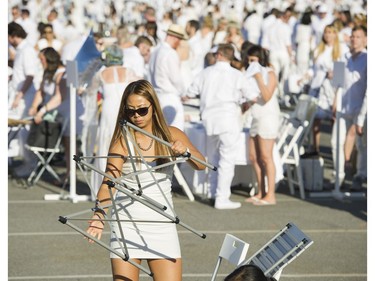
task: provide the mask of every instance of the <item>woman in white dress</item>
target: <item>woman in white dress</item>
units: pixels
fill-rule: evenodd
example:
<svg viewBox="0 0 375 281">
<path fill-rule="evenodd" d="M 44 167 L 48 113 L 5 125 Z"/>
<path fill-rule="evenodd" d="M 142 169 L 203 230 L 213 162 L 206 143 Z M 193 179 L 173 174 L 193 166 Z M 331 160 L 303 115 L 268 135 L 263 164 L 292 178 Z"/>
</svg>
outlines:
<svg viewBox="0 0 375 281">
<path fill-rule="evenodd" d="M 116 124 L 116 120 L 123 92 L 126 87 L 129 83 L 139 79 L 131 69 L 123 67 L 123 51 L 118 45 L 111 45 L 104 50 L 104 61 L 105 67 L 98 72 L 93 79 L 92 84 L 97 85 L 97 89 L 101 89 L 103 99 L 96 141 L 97 148 L 96 153 L 97 156 L 107 156 L 111 138 Z M 91 185 L 94 190 L 95 196 L 102 182 L 103 176 L 97 173 L 91 173 Z M 94 164 L 99 170 L 104 171 L 106 166 L 107 158 L 96 158 Z M 97 90 L 90 93 L 96 94 Z"/>
<path fill-rule="evenodd" d="M 254 87 L 258 87 L 260 91 L 260 96 L 255 104 L 250 107 L 250 112 L 252 119 L 250 129 L 250 139 L 249 143 L 250 159 L 257 178 L 258 188 L 258 193 L 254 196 L 247 198 L 246 201 L 257 205 L 272 205 L 276 204 L 275 188 L 276 178 L 276 169 L 273 156 L 273 151 L 279 127 L 280 119 L 280 110 L 275 90 L 277 86 L 277 78 L 275 73 L 269 63 L 268 54 L 261 46 L 255 45 L 248 50 L 249 66 L 245 74 L 252 83 L 255 83 Z M 266 186 L 265 177 L 267 180 L 267 193 Z"/>
<path fill-rule="evenodd" d="M 320 43 L 314 51 L 313 66 L 313 75 L 310 86 L 309 95 L 313 96 L 318 98 L 318 108 L 313 126 L 313 136 L 314 134 L 313 143 L 314 151 L 319 152 L 320 140 L 320 125 L 322 119 L 332 119 L 332 107 L 334 99 L 334 91 L 331 83 L 333 76 L 333 70 L 334 62 L 342 59 L 344 54 L 349 50 L 345 44 L 340 43 L 337 28 L 332 24 L 326 26 Z"/>
<path fill-rule="evenodd" d="M 109 155 L 119 155 L 124 157 L 109 158 L 106 168 L 106 172 L 117 178 L 134 171 L 132 163 L 139 169 L 149 168 L 172 160 L 168 157 L 160 158 L 154 155 L 175 156 L 188 152 L 197 159 L 204 161 L 204 157 L 194 146 L 183 131 L 167 125 L 154 89 L 147 80 L 139 80 L 129 84 L 125 90 L 121 101 L 115 129 L 109 150 Z M 172 280 L 177 281 L 182 280 L 182 264 L 179 241 L 175 224 L 159 214 L 121 192 L 111 188 L 112 192 L 115 193 L 116 207 L 121 221 L 121 229 L 124 234 L 125 242 L 121 238 L 119 226 L 116 221 L 112 221 L 111 247 L 120 251 L 122 242 L 126 243 L 130 260 L 140 265 L 142 260 L 146 260 L 153 275 L 153 280 L 159 281 Z M 137 190 L 140 186 L 144 194 L 163 205 L 168 206 L 167 210 L 169 214 L 173 205 L 171 191 L 171 185 L 173 166 L 171 165 L 163 168 L 140 174 L 138 183 L 135 176 L 122 179 L 126 186 Z M 139 269 L 130 263 L 111 252 L 111 257 L 113 280 L 139 280 Z M 89 224 L 88 233 L 100 239 L 102 235 L 107 208 L 96 210 Z M 123 136 L 120 122 L 125 120 L 145 131 L 158 137 L 171 144 L 170 148 L 147 135 L 128 127 L 132 136 Z M 110 179 L 105 177 L 98 193 L 98 203 L 104 205 L 110 202 L 109 188 L 105 182 Z M 149 157 L 153 159 L 145 163 L 140 160 L 126 160 L 126 156 L 130 154 L 128 148 L 132 152 L 137 151 L 144 157 Z M 203 170 L 205 166 L 196 161 L 189 158 L 188 163 L 195 169 Z M 124 138 L 136 140 L 137 144 L 127 143 Z M 111 218 L 115 219 L 114 209 Z"/>
</svg>

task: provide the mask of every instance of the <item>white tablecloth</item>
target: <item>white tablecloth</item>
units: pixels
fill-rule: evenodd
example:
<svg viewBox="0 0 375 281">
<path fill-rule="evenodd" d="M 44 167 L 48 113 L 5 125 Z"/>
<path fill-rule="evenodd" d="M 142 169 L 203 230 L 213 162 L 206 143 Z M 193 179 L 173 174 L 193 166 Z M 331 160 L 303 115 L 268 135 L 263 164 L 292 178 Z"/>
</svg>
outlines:
<svg viewBox="0 0 375 281">
<path fill-rule="evenodd" d="M 255 179 L 249 158 L 249 136 L 248 129 L 244 129 L 240 136 L 240 141 L 241 145 L 239 146 L 237 151 L 235 175 L 232 182 L 232 186 L 240 184 L 246 185 L 250 185 L 254 184 L 254 179 Z M 202 171 L 194 171 L 188 164 L 184 163 L 179 167 L 187 183 L 192 190 L 193 193 L 198 194 L 205 194 L 207 189 L 208 170 Z M 206 136 L 204 126 L 199 122 L 185 122 L 185 132 L 191 141 L 202 154 L 206 157 Z"/>
</svg>

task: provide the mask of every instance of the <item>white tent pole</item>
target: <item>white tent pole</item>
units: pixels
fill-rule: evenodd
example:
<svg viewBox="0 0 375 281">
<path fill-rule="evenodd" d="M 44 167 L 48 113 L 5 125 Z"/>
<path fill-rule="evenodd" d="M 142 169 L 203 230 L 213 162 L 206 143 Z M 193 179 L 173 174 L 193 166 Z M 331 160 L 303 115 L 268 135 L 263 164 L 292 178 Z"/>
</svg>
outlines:
<svg viewBox="0 0 375 281">
<path fill-rule="evenodd" d="M 76 164 L 74 160 L 73 162 L 73 158 L 76 153 L 76 88 L 72 85 L 74 84 L 70 83 L 70 136 L 70 153 L 69 157 L 70 161 L 70 196 L 74 203 L 75 199 L 76 193 Z"/>
</svg>

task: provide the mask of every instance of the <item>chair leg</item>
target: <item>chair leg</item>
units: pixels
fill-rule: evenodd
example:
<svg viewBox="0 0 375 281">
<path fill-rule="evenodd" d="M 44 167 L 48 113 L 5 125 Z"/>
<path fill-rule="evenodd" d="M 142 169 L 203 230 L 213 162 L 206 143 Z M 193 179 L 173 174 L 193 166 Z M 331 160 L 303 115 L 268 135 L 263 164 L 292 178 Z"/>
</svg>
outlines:
<svg viewBox="0 0 375 281">
<path fill-rule="evenodd" d="M 295 194 L 294 185 L 293 175 L 291 169 L 290 165 L 288 164 L 286 165 L 287 177 L 288 184 L 290 191 L 290 192 L 293 196 Z"/>
<path fill-rule="evenodd" d="M 301 165 L 300 167 L 299 162 L 296 167 L 297 173 L 298 182 L 300 194 L 300 197 L 303 199 L 305 199 L 304 182 L 303 184 L 302 170 Z"/>
</svg>

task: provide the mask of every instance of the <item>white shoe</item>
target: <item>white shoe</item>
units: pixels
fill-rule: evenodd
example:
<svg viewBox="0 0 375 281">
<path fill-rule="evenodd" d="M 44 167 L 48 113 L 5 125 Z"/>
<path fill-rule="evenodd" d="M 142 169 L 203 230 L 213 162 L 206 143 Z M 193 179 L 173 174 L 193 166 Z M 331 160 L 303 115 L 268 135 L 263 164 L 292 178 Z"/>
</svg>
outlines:
<svg viewBox="0 0 375 281">
<path fill-rule="evenodd" d="M 215 209 L 236 209 L 241 207 L 241 203 L 239 202 L 233 202 L 228 199 L 226 200 L 215 200 L 215 206 L 214 204 Z"/>
</svg>

